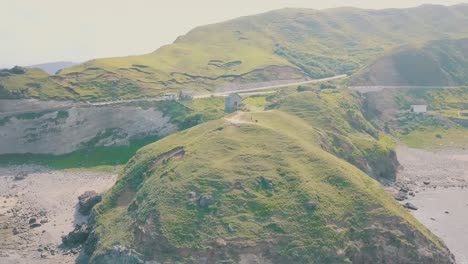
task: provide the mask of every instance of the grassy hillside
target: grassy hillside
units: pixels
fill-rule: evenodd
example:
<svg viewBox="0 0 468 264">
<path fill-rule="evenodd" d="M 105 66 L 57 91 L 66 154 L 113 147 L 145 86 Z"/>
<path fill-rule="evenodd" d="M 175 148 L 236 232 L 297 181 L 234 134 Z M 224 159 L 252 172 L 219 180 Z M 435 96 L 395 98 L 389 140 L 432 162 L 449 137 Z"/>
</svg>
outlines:
<svg viewBox="0 0 468 264">
<path fill-rule="evenodd" d="M 12 99 L 28 97 L 55 99 L 62 99 L 74 97 L 74 95 L 65 87 L 53 81 L 45 71 L 38 69 L 28 69 L 17 67 L 15 67 L 9 70 L 0 70 L 0 98 L 5 99 Z"/>
<path fill-rule="evenodd" d="M 63 69 L 71 67 L 79 63 L 64 61 L 60 61 L 62 62 L 52 62 L 40 64 L 32 65 L 26 67 L 29 68 L 38 68 L 43 70 L 49 74 L 49 75 L 53 75 L 57 73 Z"/>
<path fill-rule="evenodd" d="M 430 86 L 451 86 L 468 85 L 468 39 L 461 39 L 459 40 L 440 40 L 431 42 L 423 45 L 414 47 L 404 47 L 378 60 L 355 77 L 351 82 L 355 85 L 385 85 Z"/>
<path fill-rule="evenodd" d="M 351 164 L 329 152 L 325 143 L 333 137 L 333 130 L 338 129 L 336 137 L 343 131 L 350 130 L 349 141 L 356 144 L 355 150 L 365 150 L 360 141 L 365 138 L 369 144 L 384 145 L 384 138 L 377 135 L 372 136 L 362 127 L 353 125 L 342 117 L 334 125 L 317 116 L 317 111 L 324 111 L 341 117 L 345 105 L 353 110 L 359 107 L 349 92 L 326 93 L 311 91 L 272 98 L 274 110 L 234 114 L 224 119 L 209 122 L 171 136 L 140 150 L 127 165 L 117 183 L 96 210 L 96 228 L 85 249 L 95 248 L 92 263 L 116 263 L 122 260 L 119 248 L 136 249 L 141 255 L 131 253 L 124 255 L 133 261 L 139 258 L 171 263 L 199 263 L 203 259 L 211 263 L 226 263 L 259 260 L 263 263 L 362 263 L 450 263 L 449 253 L 445 246 L 390 197 L 385 193 L 380 184 Z M 325 101 L 320 105 L 315 105 L 318 95 Z"/>
<path fill-rule="evenodd" d="M 180 37 L 173 43 L 146 55 L 93 60 L 77 66 L 64 70 L 58 75 L 49 78 L 52 86 L 58 85 L 67 90 L 59 94 L 45 86 L 37 89 L 22 86 L 20 79 L 17 83 L 4 85 L 4 89 L 11 92 L 22 90 L 24 96 L 43 97 L 67 97 L 86 100 L 100 100 L 119 97 L 128 98 L 147 96 L 155 96 L 166 92 L 187 89 L 203 92 L 214 90 L 221 87 L 241 85 L 247 83 L 286 80 L 302 80 L 308 78 L 322 78 L 344 73 L 351 74 L 378 58 L 403 45 L 421 45 L 431 40 L 452 38 L 456 39 L 468 37 L 468 29 L 465 25 L 468 17 L 468 5 L 458 5 L 450 7 L 426 5 L 416 8 L 406 9 L 366 10 L 350 8 L 331 9 L 320 11 L 308 9 L 284 9 L 253 16 L 244 17 L 217 24 L 199 27 Z"/>
<path fill-rule="evenodd" d="M 466 148 L 468 145 L 468 119 L 466 114 L 466 110 L 468 99 L 468 88 L 449 89 L 418 88 L 408 89 L 397 89 L 385 90 L 366 94 L 366 115 L 370 118 L 383 129 L 400 138 L 403 142 L 412 147 L 433 149 L 444 148 Z M 421 114 L 410 112 L 410 106 L 417 104 L 428 105 L 428 113 Z"/>
</svg>

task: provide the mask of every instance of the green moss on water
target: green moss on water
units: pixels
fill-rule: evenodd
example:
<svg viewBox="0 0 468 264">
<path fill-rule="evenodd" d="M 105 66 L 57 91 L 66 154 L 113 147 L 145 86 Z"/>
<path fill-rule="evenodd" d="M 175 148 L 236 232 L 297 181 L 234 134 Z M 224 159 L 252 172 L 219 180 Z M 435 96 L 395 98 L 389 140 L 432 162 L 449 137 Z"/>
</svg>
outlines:
<svg viewBox="0 0 468 264">
<path fill-rule="evenodd" d="M 142 147 L 158 140 L 158 137 L 152 137 L 138 140 L 131 140 L 130 144 L 122 146 L 98 147 L 91 146 L 68 154 L 60 155 L 38 154 L 10 154 L 0 155 L 0 165 L 10 165 L 33 164 L 41 165 L 56 169 L 81 168 L 89 168 L 98 166 L 109 165 L 113 166 L 126 164 L 135 153 Z"/>
</svg>

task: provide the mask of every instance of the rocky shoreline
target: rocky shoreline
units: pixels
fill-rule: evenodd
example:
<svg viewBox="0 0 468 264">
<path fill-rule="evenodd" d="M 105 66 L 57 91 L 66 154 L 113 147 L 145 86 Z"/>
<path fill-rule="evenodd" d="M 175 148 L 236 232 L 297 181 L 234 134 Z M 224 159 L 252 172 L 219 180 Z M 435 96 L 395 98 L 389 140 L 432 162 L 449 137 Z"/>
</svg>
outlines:
<svg viewBox="0 0 468 264">
<path fill-rule="evenodd" d="M 112 187 L 116 179 L 116 173 L 95 172 L 67 170 L 61 171 L 53 171 L 43 167 L 33 166 L 18 166 L 14 167 L 0 168 L 0 237 L 6 239 L 0 239 L 0 263 L 75 263 L 82 249 L 82 245 L 91 230 L 87 224 L 91 208 L 101 199 L 99 194 Z M 468 198 L 468 150 L 447 150 L 434 152 L 409 148 L 400 146 L 397 150 L 398 159 L 402 165 L 398 174 L 397 181 L 386 188 L 396 199 L 433 232 L 444 240 L 455 255 L 459 263 L 468 263 L 468 253 L 459 247 L 468 246 L 468 240 L 461 237 L 468 229 L 464 216 L 468 217 L 468 199 L 465 207 L 453 207 L 453 197 Z"/>
<path fill-rule="evenodd" d="M 75 225 L 85 223 L 89 217 L 80 213 L 78 196 L 90 190 L 97 192 L 104 192 L 114 184 L 116 178 L 115 173 L 87 172 L 83 171 L 52 171 L 43 167 L 31 166 L 20 166 L 16 167 L 0 168 L 0 238 L 0 263 L 74 263 L 78 255 L 80 248 L 71 248 L 59 247 L 62 243 L 62 237 L 74 229 Z"/>
<path fill-rule="evenodd" d="M 468 239 L 465 234 L 468 233 L 468 222 L 464 219 L 468 219 L 468 150 L 446 150 L 430 151 L 410 148 L 401 145 L 396 149 L 401 166 L 396 182 L 385 189 L 391 194 L 422 223 L 445 242 L 456 258 L 458 264 L 468 264 Z"/>
</svg>

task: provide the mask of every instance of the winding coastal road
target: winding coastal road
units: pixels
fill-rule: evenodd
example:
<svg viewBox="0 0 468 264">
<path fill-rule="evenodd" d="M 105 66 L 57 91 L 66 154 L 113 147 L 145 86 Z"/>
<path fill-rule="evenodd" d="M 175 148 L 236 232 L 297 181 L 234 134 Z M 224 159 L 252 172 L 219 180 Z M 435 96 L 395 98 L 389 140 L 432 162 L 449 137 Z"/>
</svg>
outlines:
<svg viewBox="0 0 468 264">
<path fill-rule="evenodd" d="M 4 117 L 13 115 L 24 114 L 32 113 L 40 111 L 52 111 L 63 110 L 72 107 L 100 106 L 104 106 L 118 104 L 135 102 L 148 101 L 164 101 L 168 99 L 163 96 L 158 97 L 136 99 L 122 100 L 117 100 L 102 102 L 70 102 L 65 107 L 62 102 L 60 106 L 54 107 L 48 107 L 33 109 L 13 111 L 8 111 L 0 112 L 0 117 Z M 210 93 L 202 94 L 198 94 L 194 95 L 194 99 L 198 99 L 214 97 L 225 97 L 234 92 L 241 93 L 249 93 L 249 95 L 253 95 L 257 93 L 265 93 L 264 91 L 292 86 L 299 85 L 319 83 L 324 82 L 345 78 L 348 76 L 346 75 L 339 75 L 335 76 L 321 79 L 316 79 L 307 81 L 286 83 L 285 84 L 264 86 L 242 89 L 235 89 L 228 91 Z M 37 101 L 38 103 L 41 101 Z"/>
<path fill-rule="evenodd" d="M 455 89 L 465 87 L 463 86 L 382 86 L 384 85 L 379 86 L 375 85 L 377 86 L 348 86 L 349 89 L 363 93 L 375 92 L 380 91 L 386 89 L 416 89 L 420 88 L 427 89 Z"/>
</svg>

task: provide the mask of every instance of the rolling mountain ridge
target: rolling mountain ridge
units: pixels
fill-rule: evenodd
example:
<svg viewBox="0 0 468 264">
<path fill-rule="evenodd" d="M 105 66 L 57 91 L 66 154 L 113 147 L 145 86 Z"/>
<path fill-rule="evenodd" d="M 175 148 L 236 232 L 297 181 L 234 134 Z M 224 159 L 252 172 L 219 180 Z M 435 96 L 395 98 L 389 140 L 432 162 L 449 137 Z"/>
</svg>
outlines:
<svg viewBox="0 0 468 264">
<path fill-rule="evenodd" d="M 396 49 L 406 45 L 423 45 L 427 42 L 442 39 L 459 39 L 468 37 L 468 5 L 447 6 L 428 5 L 407 9 L 366 10 L 353 8 L 339 8 L 320 11 L 308 9 L 284 9 L 253 16 L 244 17 L 216 24 L 199 27 L 180 37 L 172 44 L 162 47 L 154 52 L 145 55 L 93 60 L 64 70 L 57 76 L 41 76 L 29 71 L 22 75 L 13 75 L 3 74 L 0 78 L 0 94 L 4 97 L 33 97 L 49 99 L 102 100 L 116 98 L 135 98 L 160 95 L 165 93 L 188 89 L 198 92 L 214 91 L 221 88 L 234 90 L 246 84 L 284 81 L 297 81 L 327 77 L 342 74 L 353 74 Z"/>
</svg>

